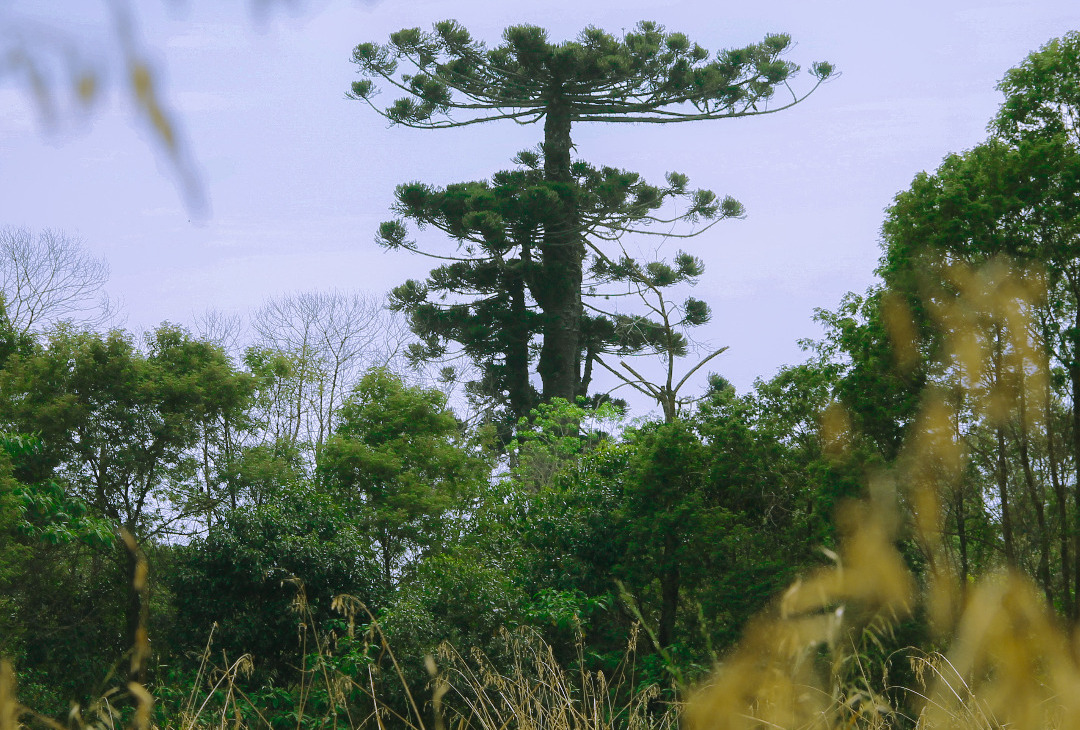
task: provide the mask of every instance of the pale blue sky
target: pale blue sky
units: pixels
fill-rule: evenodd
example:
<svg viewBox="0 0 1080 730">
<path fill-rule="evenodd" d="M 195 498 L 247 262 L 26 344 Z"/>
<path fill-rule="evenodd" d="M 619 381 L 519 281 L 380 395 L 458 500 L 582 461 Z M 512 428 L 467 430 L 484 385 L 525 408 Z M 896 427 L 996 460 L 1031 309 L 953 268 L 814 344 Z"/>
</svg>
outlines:
<svg viewBox="0 0 1080 730">
<path fill-rule="evenodd" d="M 920 170 L 935 168 L 944 155 L 980 143 L 1001 98 L 994 87 L 1005 71 L 1049 39 L 1080 27 L 1075 1 L 918 0 L 905 2 L 775 0 L 769 3 L 625 0 L 612 2 L 386 0 L 376 3 L 309 0 L 253 14 L 251 2 L 136 2 L 142 43 L 154 64 L 164 97 L 175 113 L 211 208 L 203 221 L 186 209 L 167 161 L 134 118 L 113 77 L 111 98 L 89 119 L 45 130 L 26 91 L 9 76 L 0 76 L 0 224 L 79 231 L 90 249 L 107 257 L 113 269 L 110 292 L 123 299 L 132 328 L 149 327 L 165 319 L 185 323 L 207 307 L 245 313 L 270 296 L 289 291 L 338 287 L 381 291 L 430 269 L 430 262 L 404 253 L 384 253 L 371 242 L 377 223 L 388 218 L 394 185 L 415 179 L 437 184 L 483 178 L 507 166 L 513 153 L 538 142 L 543 129 L 509 123 L 443 131 L 391 128 L 363 104 L 343 96 L 355 76 L 349 53 L 359 41 L 385 41 L 391 31 L 455 17 L 481 39 L 496 43 L 503 26 L 527 22 L 546 26 L 553 40 L 570 38 L 588 24 L 616 32 L 651 18 L 711 49 L 747 44 L 770 32 L 789 32 L 798 44 L 788 58 L 800 64 L 829 59 L 843 74 L 791 111 L 774 116 L 673 126 L 577 125 L 574 139 L 580 158 L 638 171 L 657 182 L 670 169 L 687 173 L 692 183 L 741 200 L 749 217 L 722 223 L 695 241 L 664 244 L 664 255 L 681 246 L 705 259 L 707 272 L 695 293 L 713 307 L 714 321 L 697 334 L 711 345 L 731 347 L 713 366 L 741 389 L 802 357 L 795 341 L 820 334 L 811 317 L 814 307 L 833 308 L 847 290 L 862 291 L 871 283 L 883 210 Z M 19 0 L 0 5 L 0 25 L 33 16 L 94 52 L 110 47 L 104 2 Z"/>
</svg>

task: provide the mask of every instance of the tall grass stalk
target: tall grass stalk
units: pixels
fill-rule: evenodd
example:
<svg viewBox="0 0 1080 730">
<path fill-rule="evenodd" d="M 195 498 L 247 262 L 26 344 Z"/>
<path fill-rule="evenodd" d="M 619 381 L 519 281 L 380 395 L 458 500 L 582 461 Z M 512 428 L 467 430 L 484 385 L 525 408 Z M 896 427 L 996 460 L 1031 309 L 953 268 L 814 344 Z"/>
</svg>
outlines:
<svg viewBox="0 0 1080 730">
<path fill-rule="evenodd" d="M 656 686 L 634 687 L 633 669 L 637 641 L 636 630 L 619 669 L 610 678 L 601 671 L 589 671 L 580 653 L 572 671 L 560 664 L 551 648 L 534 630 L 520 629 L 501 633 L 506 652 L 510 667 L 504 669 L 476 648 L 464 655 L 449 643 L 441 645 L 437 654 L 439 668 L 436 696 L 448 695 L 452 701 L 441 705 L 449 708 L 446 713 L 451 727 L 478 730 L 503 730 L 508 727 L 526 730 L 664 730 L 678 728 L 678 703 L 659 704 L 661 689 Z"/>
</svg>

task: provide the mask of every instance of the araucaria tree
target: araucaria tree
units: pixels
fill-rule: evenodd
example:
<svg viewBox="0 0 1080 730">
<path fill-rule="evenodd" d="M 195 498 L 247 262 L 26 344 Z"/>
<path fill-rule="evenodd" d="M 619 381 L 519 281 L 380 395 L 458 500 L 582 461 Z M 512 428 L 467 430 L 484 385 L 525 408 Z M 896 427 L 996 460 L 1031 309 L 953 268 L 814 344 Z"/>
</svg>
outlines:
<svg viewBox="0 0 1080 730">
<path fill-rule="evenodd" d="M 533 292 L 542 314 L 543 339 L 538 366 L 545 400 L 557 397 L 571 399 L 580 394 L 583 262 L 586 255 L 582 217 L 571 160 L 572 127 L 575 122 L 650 123 L 660 124 L 765 114 L 794 106 L 834 72 L 829 63 L 814 63 L 812 73 L 817 82 L 801 94 L 788 85 L 799 67 L 781 58 L 792 42 L 787 35 L 769 35 L 760 43 L 712 54 L 680 33 L 669 33 L 660 25 L 645 21 L 619 39 L 596 28 L 587 28 L 573 41 L 550 43 L 544 30 L 534 26 L 513 26 L 504 31 L 504 43 L 492 49 L 472 39 L 467 30 L 453 20 L 436 24 L 430 33 L 414 28 L 393 33 L 388 44 L 363 43 L 355 48 L 353 58 L 365 79 L 353 83 L 351 97 L 364 100 L 393 123 L 420 128 L 447 128 L 503 119 L 523 123 L 544 122 L 543 177 L 560 192 L 537 245 L 543 285 Z M 385 108 L 375 105 L 377 78 L 406 94 Z M 778 98 L 778 89 L 789 93 Z"/>
<path fill-rule="evenodd" d="M 542 259 L 537 250 L 545 229 L 559 209 L 559 187 L 544 180 L 542 157 L 528 150 L 517 155 L 520 168 L 497 173 L 491 180 L 451 185 L 441 190 L 418 182 L 398 186 L 395 212 L 422 227 L 434 227 L 457 241 L 464 250 L 457 256 L 434 256 L 450 262 L 433 270 L 425 283 L 411 280 L 393 290 L 390 307 L 408 312 L 413 329 L 423 342 L 412 346 L 410 355 L 419 359 L 439 358 L 453 341 L 479 366 L 481 377 L 473 389 L 505 408 L 504 421 L 515 424 L 537 404 L 529 376 L 535 352 L 534 339 L 543 334 L 543 307 L 538 305 L 548 287 Z M 644 287 L 663 289 L 701 274 L 701 263 L 680 251 L 674 268 L 655 262 L 643 267 L 614 245 L 624 233 L 646 233 L 650 224 L 669 226 L 704 221 L 697 234 L 724 218 L 741 215 L 742 207 L 730 197 L 720 200 L 708 190 L 688 190 L 686 176 L 669 172 L 665 186 L 651 186 L 634 173 L 575 160 L 572 169 L 584 258 L 582 282 L 586 297 L 581 318 L 579 395 L 585 395 L 600 354 L 631 354 L 646 349 L 667 349 L 656 337 L 663 325 L 644 317 L 611 311 L 608 299 L 624 297 Z M 418 251 L 401 220 L 383 223 L 377 241 L 384 246 Z M 681 213 L 666 217 L 657 211 L 673 199 L 684 203 Z M 690 323 L 699 325 L 708 319 L 708 308 L 701 302 L 691 306 L 698 316 Z"/>
</svg>

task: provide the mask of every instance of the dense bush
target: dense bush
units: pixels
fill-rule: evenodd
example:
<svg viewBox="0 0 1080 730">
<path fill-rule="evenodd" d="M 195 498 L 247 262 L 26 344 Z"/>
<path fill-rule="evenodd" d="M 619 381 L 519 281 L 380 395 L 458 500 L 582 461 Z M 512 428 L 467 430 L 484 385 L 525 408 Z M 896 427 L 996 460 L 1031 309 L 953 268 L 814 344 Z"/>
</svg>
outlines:
<svg viewBox="0 0 1080 730">
<path fill-rule="evenodd" d="M 198 662 L 203 647 L 213 634 L 212 656 L 236 660 L 243 654 L 250 654 L 254 664 L 254 683 L 295 683 L 302 653 L 310 649 L 296 627 L 305 623 L 308 641 L 332 628 L 341 616 L 330 608 L 336 595 L 349 594 L 376 610 L 386 598 L 381 594 L 380 572 L 369 543 L 342 508 L 326 496 L 307 490 L 295 490 L 259 507 L 229 512 L 203 536 L 173 550 L 168 573 L 163 577 L 176 606 L 167 642 L 172 652 L 171 660 L 182 665 Z"/>
</svg>

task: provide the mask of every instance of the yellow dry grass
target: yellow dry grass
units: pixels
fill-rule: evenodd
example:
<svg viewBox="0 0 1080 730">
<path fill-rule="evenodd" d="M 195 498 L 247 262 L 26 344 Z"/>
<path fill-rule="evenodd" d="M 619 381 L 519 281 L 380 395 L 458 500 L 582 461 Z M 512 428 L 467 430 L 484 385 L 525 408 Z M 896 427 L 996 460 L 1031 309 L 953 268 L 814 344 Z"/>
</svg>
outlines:
<svg viewBox="0 0 1080 730">
<path fill-rule="evenodd" d="M 896 466 L 869 476 L 868 499 L 845 507 L 840 516 L 842 547 L 832 566 L 795 583 L 770 614 L 753 623 L 739 647 L 692 698 L 685 719 L 690 730 L 872 728 L 897 725 L 921 728 L 1007 728 L 1021 730 L 1080 727 L 1080 667 L 1077 662 L 1077 638 L 1061 628 L 1038 589 L 1023 575 L 1002 571 L 965 587 L 960 584 L 942 540 L 942 494 L 960 479 L 967 457 L 957 436 L 955 398 L 942 388 L 929 390 Z M 940 375 L 962 390 L 969 408 L 992 425 L 1040 412 L 1046 393 L 1047 363 L 1029 322 L 1033 306 L 1043 297 L 1040 276 L 1020 273 L 999 260 L 978 268 L 951 263 L 940 268 L 942 285 L 924 292 L 930 316 L 945 339 Z M 908 615 L 921 604 L 946 651 L 936 654 L 912 649 L 910 659 L 923 686 L 903 688 L 915 700 L 916 716 L 900 718 L 880 694 L 836 682 L 836 662 L 857 623 L 872 615 L 888 624 Z M 902 365 L 912 363 L 917 347 L 910 315 L 899 299 L 886 300 L 886 322 Z M 930 567 L 921 590 L 896 549 L 904 516 Z M 826 415 L 822 435 L 842 451 L 851 440 L 849 420 L 837 405 Z"/>
</svg>

